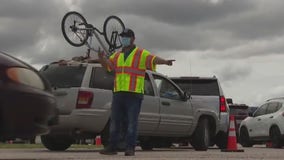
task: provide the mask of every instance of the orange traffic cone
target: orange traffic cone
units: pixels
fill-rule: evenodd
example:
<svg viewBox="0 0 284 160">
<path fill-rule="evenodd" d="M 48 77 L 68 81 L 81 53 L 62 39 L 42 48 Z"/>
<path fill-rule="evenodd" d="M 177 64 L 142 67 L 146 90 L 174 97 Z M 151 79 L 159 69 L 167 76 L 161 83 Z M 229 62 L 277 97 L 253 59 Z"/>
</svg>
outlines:
<svg viewBox="0 0 284 160">
<path fill-rule="evenodd" d="M 94 144 L 98 146 L 102 145 L 101 138 L 101 136 L 99 134 L 97 137 L 96 135 L 95 142 L 97 144 Z"/>
<path fill-rule="evenodd" d="M 243 152 L 245 151 L 241 149 L 237 149 L 237 140 L 236 136 L 235 123 L 235 119 L 233 115 L 230 115 L 230 125 L 229 132 L 228 136 L 227 149 L 223 149 L 220 151 L 225 152 Z"/>
</svg>

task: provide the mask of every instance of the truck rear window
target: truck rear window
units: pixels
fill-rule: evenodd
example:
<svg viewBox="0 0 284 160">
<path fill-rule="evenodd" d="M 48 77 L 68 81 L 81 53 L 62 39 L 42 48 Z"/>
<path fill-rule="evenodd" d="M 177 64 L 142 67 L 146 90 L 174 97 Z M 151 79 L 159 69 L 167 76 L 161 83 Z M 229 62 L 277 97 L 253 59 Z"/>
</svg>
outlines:
<svg viewBox="0 0 284 160">
<path fill-rule="evenodd" d="M 216 80 L 188 80 L 172 79 L 181 89 L 187 92 L 192 95 L 196 95 L 219 96 L 219 89 L 218 84 Z"/>
<path fill-rule="evenodd" d="M 243 115 L 247 116 L 248 114 L 248 108 L 236 108 L 230 107 L 230 114 L 235 115 Z"/>
<path fill-rule="evenodd" d="M 86 67 L 82 66 L 67 66 L 63 65 L 61 66 L 53 65 L 55 66 L 49 65 L 51 66 L 44 67 L 44 68 L 40 70 L 40 72 L 50 83 L 52 87 L 62 88 L 79 87 L 80 87 L 82 82 Z"/>
<path fill-rule="evenodd" d="M 114 78 L 114 74 L 111 72 L 107 72 L 104 68 L 100 67 L 97 67 L 93 70 L 91 78 L 90 87 L 95 88 L 110 90 L 114 89 L 113 88 Z"/>
</svg>

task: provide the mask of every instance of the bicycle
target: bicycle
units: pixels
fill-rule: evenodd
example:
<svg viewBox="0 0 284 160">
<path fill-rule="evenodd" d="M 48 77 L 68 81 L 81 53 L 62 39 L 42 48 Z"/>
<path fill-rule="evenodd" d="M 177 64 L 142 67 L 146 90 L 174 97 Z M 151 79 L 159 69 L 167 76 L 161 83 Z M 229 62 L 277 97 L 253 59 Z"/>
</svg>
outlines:
<svg viewBox="0 0 284 160">
<path fill-rule="evenodd" d="M 92 50 L 99 53 L 100 49 L 96 50 L 91 46 L 92 42 L 93 34 L 95 37 L 100 45 L 107 54 L 108 56 L 114 51 L 122 46 L 119 36 L 120 32 L 121 34 L 125 28 L 123 21 L 118 17 L 113 15 L 106 18 L 103 25 L 103 32 L 102 32 L 91 24 L 87 23 L 86 19 L 79 13 L 75 11 L 70 11 L 72 12 L 67 12 L 64 16 L 61 23 L 61 27 L 63 35 L 67 42 L 73 46 L 78 47 L 85 45 L 88 47 L 88 51 L 89 53 L 91 49 Z M 102 41 L 99 35 L 103 35 L 109 47 L 107 48 Z"/>
</svg>

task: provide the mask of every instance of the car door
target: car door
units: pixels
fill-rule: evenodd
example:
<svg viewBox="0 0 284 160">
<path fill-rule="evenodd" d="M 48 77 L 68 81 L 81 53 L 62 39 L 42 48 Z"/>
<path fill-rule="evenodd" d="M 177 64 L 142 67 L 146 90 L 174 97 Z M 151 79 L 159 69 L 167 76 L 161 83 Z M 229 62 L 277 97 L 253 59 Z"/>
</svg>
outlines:
<svg viewBox="0 0 284 160">
<path fill-rule="evenodd" d="M 261 117 L 261 123 L 260 125 L 262 126 L 262 130 L 260 130 L 260 136 L 267 137 L 269 136 L 269 130 L 273 123 L 274 125 L 275 123 L 274 114 L 278 109 L 278 103 L 276 102 L 269 102 L 267 107 L 266 114 Z"/>
<path fill-rule="evenodd" d="M 249 133 L 251 137 L 259 137 L 263 134 L 261 133 L 264 125 L 263 122 L 263 115 L 267 114 L 266 113 L 266 109 L 267 110 L 268 105 L 267 103 L 259 107 L 259 109 L 254 113 L 253 118 L 249 121 L 247 125 Z"/>
<path fill-rule="evenodd" d="M 161 117 L 159 125 L 157 132 L 161 135 L 169 136 L 184 135 L 188 134 L 188 132 L 192 124 L 192 108 L 188 100 L 183 100 L 183 93 L 174 83 L 167 79 L 161 76 L 157 75 L 153 75 L 155 83 L 157 87 L 158 94 L 160 97 L 160 117 Z"/>
<path fill-rule="evenodd" d="M 144 98 L 142 102 L 138 125 L 138 130 L 139 134 L 146 134 L 155 132 L 158 126 L 159 121 L 160 119 L 159 110 L 159 97 L 157 96 L 155 96 L 153 85 L 151 84 L 155 83 L 150 79 L 148 74 L 146 73 L 145 77 L 144 92 Z"/>
</svg>

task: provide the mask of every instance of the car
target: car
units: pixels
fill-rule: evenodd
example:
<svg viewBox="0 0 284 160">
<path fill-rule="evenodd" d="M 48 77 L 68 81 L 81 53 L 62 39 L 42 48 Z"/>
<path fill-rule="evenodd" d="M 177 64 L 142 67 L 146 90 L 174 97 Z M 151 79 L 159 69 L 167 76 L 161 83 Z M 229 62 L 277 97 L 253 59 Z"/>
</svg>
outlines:
<svg viewBox="0 0 284 160">
<path fill-rule="evenodd" d="M 273 148 L 280 148 L 283 146 L 284 142 L 283 137 L 284 139 L 284 97 L 279 97 L 281 98 L 276 98 L 270 99 L 266 101 L 259 107 L 257 109 L 251 116 L 251 114 L 245 119 L 241 122 L 239 131 L 240 137 L 239 135 L 240 144 L 244 147 L 251 147 L 255 144 L 262 144 L 266 143 L 271 142 Z"/>
<path fill-rule="evenodd" d="M 227 146 L 227 141 L 229 126 L 229 108 L 223 91 L 220 82 L 216 76 L 209 77 L 187 76 L 182 76 L 180 77 L 171 77 L 171 81 L 172 80 L 182 89 L 188 93 L 191 97 L 191 103 L 197 110 L 201 110 L 210 112 L 210 116 L 214 115 L 214 116 L 218 117 L 216 123 L 210 123 L 211 129 L 216 132 L 210 136 L 210 142 L 212 147 L 215 143 L 220 149 L 225 149 Z"/>
<path fill-rule="evenodd" d="M 56 105 L 56 100 L 54 96 L 51 92 L 51 88 L 47 80 L 41 76 L 37 70 L 30 65 L 14 57 L 0 51 L 0 140 L 2 141 L 11 140 L 16 138 L 29 139 L 33 138 L 37 135 L 45 134 L 49 132 L 49 127 L 58 123 L 58 113 Z"/>
<path fill-rule="evenodd" d="M 230 115 L 233 115 L 235 119 L 235 127 L 237 139 L 238 140 L 239 135 L 238 131 L 241 121 L 245 119 L 248 115 L 248 110 L 249 106 L 245 104 L 242 104 L 233 103 L 229 104 L 230 111 Z"/>
</svg>

